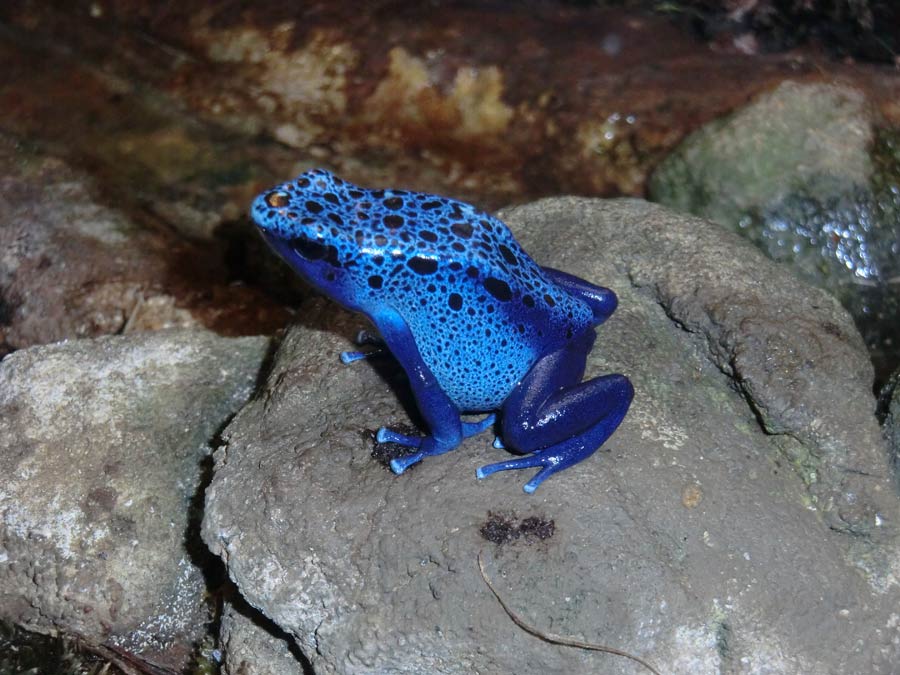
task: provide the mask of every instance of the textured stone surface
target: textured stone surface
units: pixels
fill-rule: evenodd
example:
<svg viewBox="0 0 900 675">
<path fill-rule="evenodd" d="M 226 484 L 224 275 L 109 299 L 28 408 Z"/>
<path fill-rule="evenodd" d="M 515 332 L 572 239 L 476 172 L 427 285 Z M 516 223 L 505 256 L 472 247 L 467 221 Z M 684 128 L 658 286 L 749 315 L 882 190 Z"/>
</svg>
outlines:
<svg viewBox="0 0 900 675">
<path fill-rule="evenodd" d="M 874 411 L 875 403 L 871 390 L 873 373 L 862 343 L 846 313 L 830 295 L 797 282 L 788 271 L 761 258 L 729 233 L 716 234 L 710 224 L 634 201 L 617 216 L 617 234 L 601 239 L 586 226 L 608 217 L 594 203 L 584 200 L 547 200 L 519 212 L 538 233 L 542 227 L 551 227 L 577 251 L 592 245 L 627 271 L 631 284 L 648 291 L 676 324 L 705 343 L 707 358 L 734 383 L 763 429 L 802 474 L 832 528 L 860 533 L 873 533 L 876 512 L 894 507 L 894 495 L 884 493 L 889 471 Z M 564 266 L 578 273 L 591 273 L 575 259 Z M 536 244 L 536 254 L 551 254 L 553 244 Z"/>
<path fill-rule="evenodd" d="M 228 675 L 304 675 L 309 671 L 304 668 L 305 659 L 293 639 L 238 597 L 235 602 L 226 602 L 221 619 L 221 626 L 219 643 L 224 657 L 224 672 Z"/>
<path fill-rule="evenodd" d="M 809 195 L 824 201 L 837 186 L 867 183 L 873 169 L 867 152 L 873 133 L 869 108 L 862 93 L 851 88 L 820 84 L 805 85 L 794 82 L 787 82 L 725 118 L 711 123 L 691 136 L 658 169 L 651 184 L 653 196 L 673 206 L 692 211 L 702 208 L 704 216 L 721 223 L 735 225 L 749 210 L 778 202 L 807 183 Z"/>
<path fill-rule="evenodd" d="M 31 630 L 81 636 L 89 642 L 129 652 L 152 663 L 180 668 L 185 664 L 209 620 L 202 567 L 210 562 L 197 537 L 198 497 L 209 470 L 208 457 L 215 433 L 251 394 L 269 341 L 264 338 L 222 338 L 204 331 L 167 331 L 123 337 L 75 341 L 21 350 L 0 361 L 0 611 L 3 617 Z"/>
<path fill-rule="evenodd" d="M 531 497 L 520 490 L 527 474 L 511 471 L 476 481 L 475 467 L 504 457 L 484 433 L 444 456 L 430 458 L 398 478 L 372 457 L 371 431 L 382 424 L 408 423 L 409 399 L 402 375 L 386 360 L 342 366 L 336 357 L 363 322 L 323 300 L 309 304 L 282 343 L 261 392 L 225 429 L 204 516 L 204 539 L 223 560 L 245 599 L 294 637 L 318 673 L 637 672 L 634 664 L 618 657 L 549 645 L 517 629 L 490 595 L 476 568 L 479 550 L 500 592 L 527 621 L 545 630 L 632 651 L 671 673 L 746 672 L 891 672 L 898 660 L 897 495 L 891 483 L 886 446 L 874 416 L 871 365 L 849 318 L 832 297 L 799 283 L 740 239 L 712 224 L 638 201 L 600 201 L 571 198 L 546 200 L 503 214 L 536 260 L 611 286 L 620 296 L 619 311 L 600 330 L 587 373 L 624 372 L 638 390 L 630 415 L 600 453 L 548 481 Z M 553 523 L 514 540 L 496 536 L 498 516 L 506 523 Z"/>
<path fill-rule="evenodd" d="M 884 388 L 879 401 L 882 415 L 884 420 L 884 427 L 885 435 L 891 451 L 891 456 L 895 472 L 900 471 L 900 371 L 897 371 Z M 900 476 L 896 476 L 898 481 L 900 487 Z"/>
</svg>

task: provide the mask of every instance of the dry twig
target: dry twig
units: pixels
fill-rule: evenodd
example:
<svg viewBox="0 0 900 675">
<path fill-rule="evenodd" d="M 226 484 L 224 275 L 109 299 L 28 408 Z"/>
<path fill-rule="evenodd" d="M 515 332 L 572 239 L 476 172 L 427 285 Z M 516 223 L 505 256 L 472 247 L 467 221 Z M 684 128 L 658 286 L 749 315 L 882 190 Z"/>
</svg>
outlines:
<svg viewBox="0 0 900 675">
<path fill-rule="evenodd" d="M 480 551 L 477 559 L 482 578 L 503 609 L 508 614 L 515 624 L 527 632 L 545 641 L 550 643 L 579 648 L 592 651 L 597 651 L 620 656 L 627 658 L 639 664 L 655 675 L 662 674 L 646 661 L 637 656 L 613 647 L 589 643 L 550 633 L 546 633 L 529 625 L 507 605 L 488 577 L 484 565 L 482 552 Z"/>
</svg>

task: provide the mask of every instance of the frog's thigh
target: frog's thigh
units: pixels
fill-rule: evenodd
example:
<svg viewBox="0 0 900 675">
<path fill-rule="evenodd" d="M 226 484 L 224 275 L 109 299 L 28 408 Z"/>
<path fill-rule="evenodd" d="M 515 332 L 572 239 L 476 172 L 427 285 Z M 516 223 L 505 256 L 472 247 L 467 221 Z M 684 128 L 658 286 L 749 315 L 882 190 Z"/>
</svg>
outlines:
<svg viewBox="0 0 900 675">
<path fill-rule="evenodd" d="M 539 400 L 544 397 L 544 403 L 533 407 L 504 409 L 504 432 L 509 438 L 509 443 L 521 451 L 531 453 L 517 458 L 481 467 L 476 473 L 480 479 L 499 471 L 537 467 L 542 469 L 523 486 L 525 493 L 533 493 L 542 482 L 552 475 L 585 459 L 595 452 L 615 430 L 624 418 L 633 396 L 633 390 L 628 379 L 621 375 L 608 375 L 560 390 L 548 387 L 546 378 L 539 377 L 531 381 L 523 380 L 522 385 L 529 388 L 525 399 Z M 560 360 L 565 364 L 565 354 L 553 355 L 551 361 Z M 574 370 L 564 368 L 570 378 Z"/>
<path fill-rule="evenodd" d="M 580 383 L 586 360 L 586 351 L 570 348 L 549 354 L 536 363 L 507 399 L 502 410 L 502 437 L 505 445 L 521 453 L 528 453 L 558 445 L 568 439 L 581 439 L 577 445 L 584 448 L 583 458 L 590 454 L 609 437 L 624 417 L 633 396 L 633 389 L 627 377 L 617 374 L 602 376 Z"/>
</svg>

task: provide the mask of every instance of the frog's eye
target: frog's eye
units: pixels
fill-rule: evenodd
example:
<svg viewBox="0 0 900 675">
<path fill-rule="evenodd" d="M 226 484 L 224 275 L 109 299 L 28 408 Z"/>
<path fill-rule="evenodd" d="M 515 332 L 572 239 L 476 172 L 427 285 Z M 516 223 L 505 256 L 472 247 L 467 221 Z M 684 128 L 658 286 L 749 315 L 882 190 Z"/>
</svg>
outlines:
<svg viewBox="0 0 900 675">
<path fill-rule="evenodd" d="M 266 196 L 265 201 L 270 207 L 277 208 L 285 207 L 289 204 L 290 197 L 287 193 L 280 191 L 273 191 Z"/>
</svg>

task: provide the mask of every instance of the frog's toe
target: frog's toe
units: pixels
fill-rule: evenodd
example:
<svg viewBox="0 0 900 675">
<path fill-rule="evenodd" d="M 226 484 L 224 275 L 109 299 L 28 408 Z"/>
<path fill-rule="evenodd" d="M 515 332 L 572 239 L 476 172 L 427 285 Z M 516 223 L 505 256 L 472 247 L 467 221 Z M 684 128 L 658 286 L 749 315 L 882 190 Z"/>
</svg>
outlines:
<svg viewBox="0 0 900 675">
<path fill-rule="evenodd" d="M 355 351 L 345 351 L 340 353 L 340 359 L 342 363 L 346 365 L 354 362 L 360 360 L 367 358 L 369 354 L 363 352 Z"/>
<path fill-rule="evenodd" d="M 343 364 L 349 364 L 356 361 L 384 354 L 387 350 L 384 341 L 378 336 L 366 330 L 360 330 L 354 338 L 354 343 L 359 346 L 373 346 L 376 348 L 368 352 L 358 351 L 345 351 L 340 354 L 340 359 Z"/>
<path fill-rule="evenodd" d="M 542 460 L 538 457 L 539 452 L 529 455 L 501 462 L 494 463 L 478 468 L 476 472 L 477 478 L 481 479 L 500 471 L 528 468 L 540 465 Z"/>
<path fill-rule="evenodd" d="M 411 455 L 396 458 L 391 460 L 390 465 L 391 469 L 395 474 L 399 475 L 412 465 L 420 461 L 424 456 L 424 452 L 418 452 Z"/>
<path fill-rule="evenodd" d="M 492 447 L 496 449 L 505 449 L 505 446 L 499 436 L 495 436 L 494 440 L 492 443 Z"/>
<path fill-rule="evenodd" d="M 555 466 L 551 465 L 544 468 L 522 487 L 525 493 L 531 494 L 534 493 L 538 486 L 546 479 L 563 468 L 563 467 L 557 465 Z"/>
<path fill-rule="evenodd" d="M 533 493 L 542 482 L 555 473 L 567 467 L 567 463 L 560 460 L 559 456 L 545 451 L 540 451 L 532 454 L 501 462 L 494 463 L 476 469 L 476 478 L 481 479 L 499 471 L 523 469 L 541 466 L 542 470 L 523 486 L 524 491 L 529 494 Z"/>
<path fill-rule="evenodd" d="M 424 439 L 419 436 L 409 436 L 392 430 L 386 427 L 381 427 L 377 432 L 375 438 L 378 443 L 396 443 L 404 446 L 417 448 L 420 447 Z"/>
</svg>

